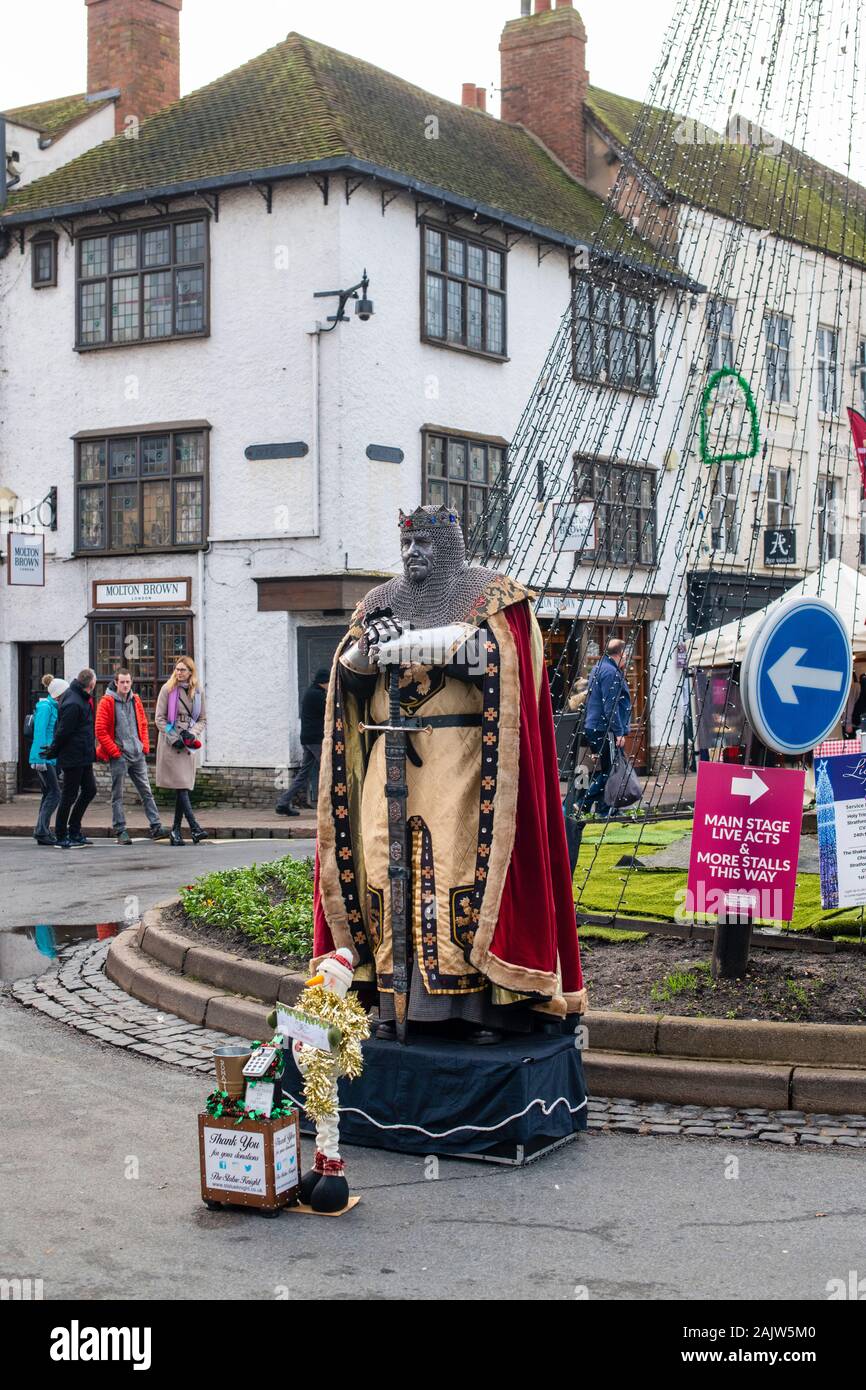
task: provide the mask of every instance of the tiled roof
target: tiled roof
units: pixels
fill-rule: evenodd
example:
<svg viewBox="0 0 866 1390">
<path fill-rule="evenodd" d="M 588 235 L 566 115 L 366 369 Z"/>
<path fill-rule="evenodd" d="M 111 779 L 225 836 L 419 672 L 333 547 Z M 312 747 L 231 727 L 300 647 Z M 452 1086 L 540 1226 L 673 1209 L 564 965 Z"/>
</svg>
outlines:
<svg viewBox="0 0 866 1390">
<path fill-rule="evenodd" d="M 603 215 L 604 203 L 575 180 L 528 132 L 474 109 L 447 102 L 375 66 L 294 33 L 283 42 L 143 122 L 137 139 L 113 138 L 9 196 L 8 215 L 78 206 L 139 193 L 324 161 L 354 161 L 392 172 L 425 188 L 433 188 L 555 232 L 569 242 L 590 243 Z M 675 271 L 623 225 L 617 242 L 622 254 L 640 262 Z"/>
<path fill-rule="evenodd" d="M 767 144 L 755 155 L 748 145 L 729 141 L 720 144 L 687 142 L 682 139 L 682 116 L 651 107 L 638 127 L 642 103 L 590 86 L 586 105 L 592 117 L 626 150 L 635 136 L 635 157 L 670 195 L 761 229 L 769 229 L 793 241 L 866 264 L 866 188 L 823 165 L 788 143 Z"/>
<path fill-rule="evenodd" d="M 111 98 L 87 102 L 85 94 L 77 94 L 40 103 L 9 109 L 2 113 L 9 121 L 36 130 L 44 137 L 55 139 L 80 120 L 92 114 L 108 104 Z"/>
</svg>

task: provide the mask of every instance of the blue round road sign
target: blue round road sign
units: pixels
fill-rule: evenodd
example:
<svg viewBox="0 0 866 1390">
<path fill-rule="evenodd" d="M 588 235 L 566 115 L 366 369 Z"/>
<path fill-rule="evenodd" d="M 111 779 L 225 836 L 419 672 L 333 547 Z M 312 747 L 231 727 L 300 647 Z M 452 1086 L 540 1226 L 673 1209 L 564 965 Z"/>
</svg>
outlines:
<svg viewBox="0 0 866 1390">
<path fill-rule="evenodd" d="M 811 750 L 830 733 L 839 720 L 846 704 L 851 679 L 852 653 L 850 638 L 837 611 L 825 599 L 804 597 L 788 600 L 767 616 L 753 638 L 744 657 L 741 681 L 746 715 L 761 740 L 780 753 L 795 755 Z"/>
</svg>

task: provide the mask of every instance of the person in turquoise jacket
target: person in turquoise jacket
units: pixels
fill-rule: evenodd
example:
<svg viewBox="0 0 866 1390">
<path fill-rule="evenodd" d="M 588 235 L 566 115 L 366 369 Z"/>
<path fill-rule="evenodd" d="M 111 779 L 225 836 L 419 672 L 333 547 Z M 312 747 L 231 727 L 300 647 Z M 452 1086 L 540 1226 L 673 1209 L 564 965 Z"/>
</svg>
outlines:
<svg viewBox="0 0 866 1390">
<path fill-rule="evenodd" d="M 39 779 L 42 795 L 34 835 L 38 845 L 55 846 L 58 840 L 51 830 L 51 819 L 59 804 L 61 797 L 61 790 L 56 768 L 56 758 L 45 762 L 40 755 L 40 750 L 52 743 L 58 716 L 58 702 L 68 688 L 68 682 L 55 676 L 47 685 L 47 694 L 38 700 L 34 713 L 34 725 L 29 760 Z"/>
</svg>

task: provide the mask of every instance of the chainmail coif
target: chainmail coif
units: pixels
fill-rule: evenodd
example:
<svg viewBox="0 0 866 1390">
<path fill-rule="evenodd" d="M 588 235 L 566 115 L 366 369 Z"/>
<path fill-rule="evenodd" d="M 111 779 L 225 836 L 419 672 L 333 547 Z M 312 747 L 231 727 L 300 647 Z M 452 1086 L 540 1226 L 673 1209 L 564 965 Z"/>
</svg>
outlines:
<svg viewBox="0 0 866 1390">
<path fill-rule="evenodd" d="M 429 534 L 433 540 L 432 570 L 424 581 L 414 582 L 404 575 L 374 588 L 365 597 L 363 606 L 365 615 L 379 608 L 389 607 L 397 620 L 419 630 L 467 620 L 471 609 L 498 572 L 486 567 L 471 566 L 467 563 L 461 526 L 456 513 L 444 507 L 423 506 L 409 516 L 400 512 L 400 538 L 407 534 L 407 521 L 412 532 Z"/>
</svg>

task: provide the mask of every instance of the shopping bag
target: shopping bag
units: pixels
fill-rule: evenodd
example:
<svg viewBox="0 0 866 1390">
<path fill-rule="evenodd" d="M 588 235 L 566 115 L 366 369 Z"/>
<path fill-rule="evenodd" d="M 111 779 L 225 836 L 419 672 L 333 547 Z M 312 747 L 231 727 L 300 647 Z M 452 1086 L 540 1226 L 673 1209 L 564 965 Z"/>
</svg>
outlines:
<svg viewBox="0 0 866 1390">
<path fill-rule="evenodd" d="M 604 790 L 604 800 L 606 805 L 612 809 L 621 809 L 632 805 L 642 798 L 642 784 L 621 748 L 617 748 L 613 763 Z"/>
</svg>

